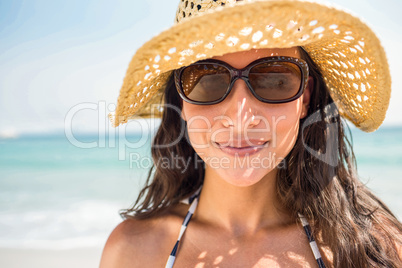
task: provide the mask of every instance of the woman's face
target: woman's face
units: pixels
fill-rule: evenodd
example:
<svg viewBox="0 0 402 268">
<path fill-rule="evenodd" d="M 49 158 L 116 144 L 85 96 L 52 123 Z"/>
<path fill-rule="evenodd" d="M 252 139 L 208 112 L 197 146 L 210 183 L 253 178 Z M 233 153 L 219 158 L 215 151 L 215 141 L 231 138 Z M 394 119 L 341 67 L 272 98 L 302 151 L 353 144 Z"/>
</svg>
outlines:
<svg viewBox="0 0 402 268">
<path fill-rule="evenodd" d="M 299 129 L 299 120 L 306 115 L 310 92 L 309 85 L 301 97 L 291 102 L 280 104 L 270 104 L 261 102 L 254 97 L 243 80 L 239 78 L 235 83 L 231 92 L 222 102 L 212 105 L 195 105 L 183 101 L 182 116 L 187 122 L 187 128 L 190 141 L 194 149 L 206 164 L 206 174 L 213 174 L 231 184 L 241 186 L 248 186 L 257 183 L 269 173 L 276 174 L 276 169 L 282 166 L 281 160 L 286 157 L 295 144 Z M 236 68 L 241 69 L 257 59 L 272 56 L 281 56 L 300 57 L 297 47 L 286 49 L 263 49 L 227 54 L 213 58 L 223 61 Z"/>
</svg>

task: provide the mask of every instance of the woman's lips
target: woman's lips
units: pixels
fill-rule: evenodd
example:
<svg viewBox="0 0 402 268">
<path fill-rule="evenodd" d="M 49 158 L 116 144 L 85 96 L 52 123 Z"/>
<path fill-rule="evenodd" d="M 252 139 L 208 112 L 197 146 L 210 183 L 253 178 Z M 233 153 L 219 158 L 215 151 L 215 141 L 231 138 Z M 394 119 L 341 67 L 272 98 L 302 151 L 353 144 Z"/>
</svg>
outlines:
<svg viewBox="0 0 402 268">
<path fill-rule="evenodd" d="M 234 141 L 230 142 L 214 142 L 219 149 L 228 154 L 235 156 L 240 156 L 251 155 L 256 153 L 268 145 L 269 141 Z"/>
</svg>

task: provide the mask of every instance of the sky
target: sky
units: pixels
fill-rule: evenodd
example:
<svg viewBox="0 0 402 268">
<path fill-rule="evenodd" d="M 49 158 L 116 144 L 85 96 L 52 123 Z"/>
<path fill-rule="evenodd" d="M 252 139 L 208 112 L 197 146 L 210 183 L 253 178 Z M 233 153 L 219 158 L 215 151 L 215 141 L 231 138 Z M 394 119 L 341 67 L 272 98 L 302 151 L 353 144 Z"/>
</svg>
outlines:
<svg viewBox="0 0 402 268">
<path fill-rule="evenodd" d="M 105 116 L 114 109 L 122 82 L 129 62 L 137 49 L 145 42 L 162 31 L 172 26 L 177 6 L 179 0 L 96 0 L 71 0 L 67 1 L 55 0 L 0 0 L 0 136 L 15 135 L 22 133 L 44 133 L 64 131 L 65 125 L 77 132 L 92 132 L 111 128 Z M 402 125 L 402 105 L 398 103 L 402 98 L 402 17 L 399 13 L 402 9 L 402 0 L 333 0 L 325 2 L 333 3 L 357 14 L 377 33 L 386 51 L 393 80 L 391 101 L 384 125 Z"/>
</svg>

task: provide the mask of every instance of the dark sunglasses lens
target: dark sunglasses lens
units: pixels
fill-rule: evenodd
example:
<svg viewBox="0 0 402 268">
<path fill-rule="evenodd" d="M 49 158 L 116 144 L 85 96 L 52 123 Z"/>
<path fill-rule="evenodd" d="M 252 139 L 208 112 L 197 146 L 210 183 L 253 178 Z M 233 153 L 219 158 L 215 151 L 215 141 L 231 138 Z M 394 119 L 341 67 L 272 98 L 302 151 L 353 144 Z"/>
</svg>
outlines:
<svg viewBox="0 0 402 268">
<path fill-rule="evenodd" d="M 289 62 L 270 62 L 266 63 L 262 63 L 255 66 L 250 70 L 249 77 L 249 81 L 256 94 L 262 98 L 268 100 L 277 101 L 289 99 L 297 95 L 300 89 L 302 81 L 302 73 L 300 69 L 296 64 Z"/>
<path fill-rule="evenodd" d="M 198 63 L 200 64 L 191 65 L 187 67 L 182 71 L 180 79 L 182 90 L 186 97 L 193 101 L 200 102 L 210 102 L 218 100 L 224 96 L 229 87 L 230 83 L 230 75 L 229 70 L 222 66 L 216 64 L 210 63 Z"/>
</svg>

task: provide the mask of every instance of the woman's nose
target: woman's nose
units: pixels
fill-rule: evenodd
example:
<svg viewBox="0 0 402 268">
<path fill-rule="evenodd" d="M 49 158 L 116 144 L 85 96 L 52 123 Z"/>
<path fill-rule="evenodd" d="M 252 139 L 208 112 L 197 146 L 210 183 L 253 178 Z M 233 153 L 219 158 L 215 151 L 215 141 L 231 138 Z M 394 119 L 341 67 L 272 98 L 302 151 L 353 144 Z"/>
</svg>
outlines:
<svg viewBox="0 0 402 268">
<path fill-rule="evenodd" d="M 232 125 L 241 128 L 249 128 L 258 125 L 260 122 L 257 112 L 256 103 L 258 101 L 254 96 L 243 79 L 238 79 L 233 86 L 232 90 L 223 102 L 222 101 L 224 111 L 223 112 L 223 116 L 228 119 L 225 121 L 232 121 L 230 122 L 223 122 L 224 126 Z"/>
</svg>

